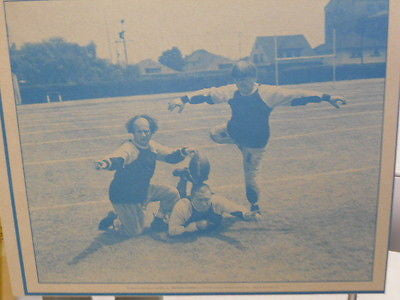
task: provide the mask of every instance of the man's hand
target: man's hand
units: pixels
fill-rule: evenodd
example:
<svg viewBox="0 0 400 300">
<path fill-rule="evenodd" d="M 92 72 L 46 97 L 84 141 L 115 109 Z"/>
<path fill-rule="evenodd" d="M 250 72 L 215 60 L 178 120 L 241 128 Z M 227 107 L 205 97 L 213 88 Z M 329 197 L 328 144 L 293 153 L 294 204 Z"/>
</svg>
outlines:
<svg viewBox="0 0 400 300">
<path fill-rule="evenodd" d="M 122 227 L 122 223 L 119 218 L 116 218 L 113 222 L 113 226 L 112 224 L 113 230 L 118 231 L 120 231 Z"/>
<path fill-rule="evenodd" d="M 174 109 L 178 107 L 178 112 L 180 113 L 182 112 L 184 108 L 186 103 L 180 98 L 178 98 L 170 101 L 168 105 L 168 109 L 169 111 L 173 111 Z"/>
<path fill-rule="evenodd" d="M 197 229 L 200 230 L 206 230 L 210 225 L 210 223 L 206 220 L 200 220 L 202 221 L 197 221 L 196 224 Z"/>
<path fill-rule="evenodd" d="M 344 97 L 338 96 L 333 96 L 325 94 L 321 97 L 321 100 L 327 102 L 333 106 L 338 109 L 340 108 L 339 104 L 341 105 L 345 105 L 346 103 L 346 99 L 345 101 Z"/>
<path fill-rule="evenodd" d="M 197 150 L 191 147 L 183 147 L 181 151 L 184 156 L 186 156 L 193 157 L 197 152 Z"/>
<path fill-rule="evenodd" d="M 105 160 L 103 160 L 95 162 L 94 166 L 96 170 L 103 170 L 108 168 L 109 167 L 109 163 Z"/>
</svg>

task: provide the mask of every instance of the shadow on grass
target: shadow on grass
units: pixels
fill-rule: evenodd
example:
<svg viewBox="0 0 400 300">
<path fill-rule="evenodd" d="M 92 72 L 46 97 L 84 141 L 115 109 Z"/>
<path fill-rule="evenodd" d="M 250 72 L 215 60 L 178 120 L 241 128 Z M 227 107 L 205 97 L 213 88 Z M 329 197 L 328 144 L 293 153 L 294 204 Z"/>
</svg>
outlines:
<svg viewBox="0 0 400 300">
<path fill-rule="evenodd" d="M 206 237 L 213 238 L 226 243 L 232 246 L 241 251 L 248 249 L 240 241 L 230 236 L 228 236 L 224 233 L 228 232 L 265 231 L 269 231 L 264 228 L 251 228 L 233 229 L 230 227 L 240 219 L 233 218 L 226 218 L 228 219 L 223 219 L 222 223 L 217 227 L 210 230 L 200 231 L 201 232 L 185 233 L 176 237 L 171 237 L 165 232 L 150 232 L 150 236 L 155 240 L 170 244 L 183 243 L 193 242 L 202 237 Z"/>
<path fill-rule="evenodd" d="M 224 219 L 219 226 L 210 230 L 200 231 L 201 232 L 186 233 L 176 237 L 171 237 L 165 230 L 159 231 L 148 229 L 142 234 L 148 236 L 157 241 L 170 244 L 189 243 L 195 242 L 198 238 L 205 237 L 213 238 L 226 243 L 241 251 L 248 249 L 240 241 L 230 236 L 228 236 L 224 233 L 231 232 L 244 232 L 271 231 L 271 229 L 261 228 L 244 228 L 232 229 L 231 226 L 239 220 L 234 218 Z M 110 230 L 109 231 L 103 232 L 93 239 L 90 245 L 68 262 L 68 265 L 75 265 L 84 259 L 98 251 L 103 247 L 118 244 L 135 237 L 130 237 L 114 231 Z"/>
<path fill-rule="evenodd" d="M 127 236 L 114 231 L 109 231 L 103 232 L 96 237 L 95 238 L 90 245 L 81 252 L 66 264 L 70 265 L 74 265 L 77 264 L 82 260 L 99 250 L 104 246 L 113 245 L 120 243 L 130 238 L 130 237 Z"/>
</svg>

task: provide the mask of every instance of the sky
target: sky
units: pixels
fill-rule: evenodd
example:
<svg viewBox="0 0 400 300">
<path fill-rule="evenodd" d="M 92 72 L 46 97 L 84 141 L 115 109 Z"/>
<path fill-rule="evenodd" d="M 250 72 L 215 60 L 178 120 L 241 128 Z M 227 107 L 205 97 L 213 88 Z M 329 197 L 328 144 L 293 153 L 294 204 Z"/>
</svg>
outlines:
<svg viewBox="0 0 400 300">
<path fill-rule="evenodd" d="M 313 48 L 324 42 L 324 8 L 330 0 L 51 0 L 49 1 L 6 2 L 6 16 L 9 41 L 19 46 L 27 42 L 38 42 L 53 37 L 63 37 L 66 41 L 86 45 L 92 41 L 97 45 L 98 56 L 116 62 L 119 51 L 120 59 L 124 58 L 122 44 L 117 42 L 118 32 L 124 29 L 127 42 L 128 56 L 129 63 L 135 63 L 148 58 L 157 60 L 162 52 L 175 46 L 186 56 L 198 49 L 204 49 L 213 53 L 236 59 L 249 55 L 252 47 L 257 36 L 300 34 L 304 34 Z M 124 20 L 123 26 L 120 20 Z"/>
</svg>

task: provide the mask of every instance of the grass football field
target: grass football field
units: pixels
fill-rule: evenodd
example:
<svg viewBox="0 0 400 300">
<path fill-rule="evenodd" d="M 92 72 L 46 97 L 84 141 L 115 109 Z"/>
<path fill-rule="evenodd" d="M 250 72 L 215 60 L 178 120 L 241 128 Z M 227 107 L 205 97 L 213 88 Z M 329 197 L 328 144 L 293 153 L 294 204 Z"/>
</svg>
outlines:
<svg viewBox="0 0 400 300">
<path fill-rule="evenodd" d="M 271 114 L 271 139 L 263 160 L 263 167 L 259 176 L 262 187 L 261 207 L 263 212 L 261 221 L 257 223 L 227 221 L 222 229 L 210 234 L 198 234 L 186 239 L 162 240 L 150 233 L 132 239 L 124 239 L 109 233 L 102 233 L 97 230 L 98 221 L 112 208 L 106 195 L 113 173 L 108 171 L 95 171 L 93 162 L 114 150 L 125 139 L 129 138 L 123 125 L 130 117 L 140 113 L 147 113 L 159 119 L 160 130 L 153 139 L 172 148 L 189 144 L 207 155 L 211 163 L 211 173 L 209 183 L 214 191 L 246 206 L 240 152 L 231 145 L 217 145 L 208 138 L 208 130 L 227 121 L 230 115 L 229 105 L 188 105 L 182 114 L 167 112 L 167 101 L 177 95 L 151 95 L 18 106 L 18 118 L 38 278 L 41 283 L 114 283 L 263 282 L 323 282 L 357 280 L 371 280 L 374 249 L 384 87 L 383 79 L 319 83 L 295 86 L 345 96 L 349 103 L 338 110 L 325 103 L 294 107 L 278 107 Z M 159 161 L 153 183 L 177 185 L 171 170 L 187 164 L 171 165 Z"/>
</svg>

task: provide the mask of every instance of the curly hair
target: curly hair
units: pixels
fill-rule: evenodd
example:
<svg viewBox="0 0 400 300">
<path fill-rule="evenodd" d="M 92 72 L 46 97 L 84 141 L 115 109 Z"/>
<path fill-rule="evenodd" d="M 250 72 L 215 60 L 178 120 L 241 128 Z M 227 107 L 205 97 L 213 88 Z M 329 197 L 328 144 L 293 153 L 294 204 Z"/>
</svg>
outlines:
<svg viewBox="0 0 400 300">
<path fill-rule="evenodd" d="M 151 133 L 153 134 L 158 130 L 158 126 L 157 121 L 156 119 L 148 115 L 144 114 L 140 114 L 133 117 L 128 120 L 125 126 L 128 133 L 133 133 L 135 125 L 135 123 L 137 120 L 142 118 L 147 120 L 149 122 L 150 128 Z"/>
</svg>

